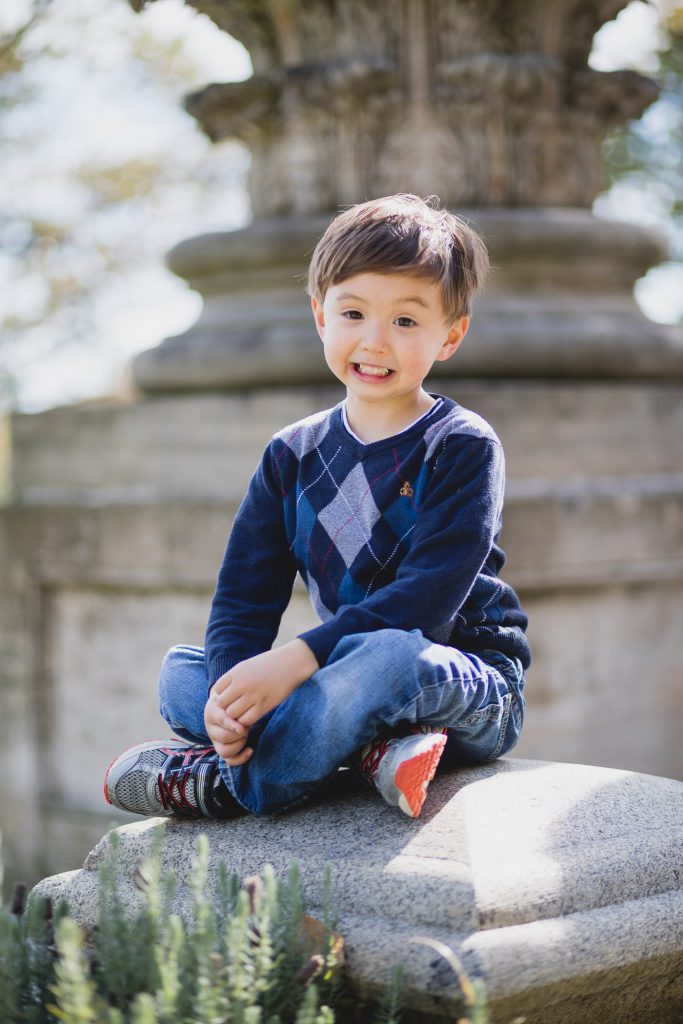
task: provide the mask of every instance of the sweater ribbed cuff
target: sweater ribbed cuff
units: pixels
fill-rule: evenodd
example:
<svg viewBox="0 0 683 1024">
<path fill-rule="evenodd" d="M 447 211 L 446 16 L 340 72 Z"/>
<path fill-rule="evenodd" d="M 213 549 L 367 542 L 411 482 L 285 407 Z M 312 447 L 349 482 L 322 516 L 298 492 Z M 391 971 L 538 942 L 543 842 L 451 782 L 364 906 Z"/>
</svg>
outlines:
<svg viewBox="0 0 683 1024">
<path fill-rule="evenodd" d="M 298 635 L 298 639 L 302 640 L 309 647 L 321 668 L 326 664 L 329 657 L 341 638 L 337 628 L 332 627 L 331 623 L 324 623 Z"/>
<path fill-rule="evenodd" d="M 209 683 L 209 691 L 216 681 L 224 674 L 236 665 L 251 655 L 246 653 L 240 656 L 232 652 L 218 654 L 209 663 L 207 660 L 207 675 Z"/>
</svg>

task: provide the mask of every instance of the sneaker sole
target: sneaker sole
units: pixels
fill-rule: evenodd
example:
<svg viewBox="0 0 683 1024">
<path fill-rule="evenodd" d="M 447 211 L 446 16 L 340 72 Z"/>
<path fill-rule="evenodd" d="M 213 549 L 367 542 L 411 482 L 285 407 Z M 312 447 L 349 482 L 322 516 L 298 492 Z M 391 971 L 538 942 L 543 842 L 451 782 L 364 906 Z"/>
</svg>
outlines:
<svg viewBox="0 0 683 1024">
<path fill-rule="evenodd" d="M 395 776 L 395 784 L 399 792 L 399 807 L 407 815 L 411 817 L 418 817 L 425 801 L 428 784 L 433 779 L 447 741 L 447 735 L 436 735 L 434 744 L 428 749 L 403 762 L 399 767 Z"/>
<path fill-rule="evenodd" d="M 177 738 L 148 741 L 129 748 L 111 760 L 107 768 L 104 779 L 103 788 L 103 794 L 106 802 L 112 806 L 117 806 L 110 797 L 108 783 L 110 773 L 112 769 L 121 759 L 130 755 L 133 751 L 140 752 L 150 749 L 162 748 L 175 749 L 180 749 L 188 746 L 188 742 Z"/>
</svg>

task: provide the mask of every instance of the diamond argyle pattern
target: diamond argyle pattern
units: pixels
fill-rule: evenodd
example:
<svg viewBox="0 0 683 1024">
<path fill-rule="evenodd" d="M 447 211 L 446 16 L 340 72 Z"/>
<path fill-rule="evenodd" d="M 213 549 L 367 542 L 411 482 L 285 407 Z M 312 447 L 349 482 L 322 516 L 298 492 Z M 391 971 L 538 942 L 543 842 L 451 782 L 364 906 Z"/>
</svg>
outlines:
<svg viewBox="0 0 683 1024">
<path fill-rule="evenodd" d="M 302 436 L 297 434 L 297 454 L 300 458 L 296 498 L 291 492 L 285 499 L 285 520 L 289 541 L 308 589 L 311 603 L 323 622 L 329 619 L 340 605 L 357 603 L 393 579 L 400 563 L 409 549 L 423 486 L 420 481 L 426 473 L 424 462 L 426 445 L 421 439 L 410 445 L 408 458 L 400 456 L 395 448 L 385 448 L 369 458 L 349 462 L 340 458 L 338 438 L 329 433 L 304 448 Z M 404 496 L 400 492 L 409 478 L 416 482 Z"/>
<path fill-rule="evenodd" d="M 341 484 L 333 501 L 320 511 L 318 518 L 343 560 L 347 568 L 351 567 L 360 550 L 370 542 L 373 527 L 381 515 L 373 498 L 371 487 L 367 479 L 363 465 L 359 463 L 354 467 Z"/>
</svg>

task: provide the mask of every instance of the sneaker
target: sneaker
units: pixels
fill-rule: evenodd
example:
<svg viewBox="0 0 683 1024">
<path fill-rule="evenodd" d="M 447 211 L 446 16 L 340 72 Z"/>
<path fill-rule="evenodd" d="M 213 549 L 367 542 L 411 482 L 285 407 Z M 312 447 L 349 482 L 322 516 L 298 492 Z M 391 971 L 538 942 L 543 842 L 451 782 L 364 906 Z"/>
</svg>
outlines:
<svg viewBox="0 0 683 1024">
<path fill-rule="evenodd" d="M 177 739 L 142 743 L 130 748 L 112 762 L 107 771 L 104 783 L 104 795 L 107 802 L 125 811 L 148 816 L 208 817 L 212 818 L 220 816 L 214 795 L 215 783 L 223 788 L 218 771 L 218 754 L 212 746 L 207 748 Z"/>
<path fill-rule="evenodd" d="M 427 787 L 434 775 L 447 741 L 447 736 L 441 731 L 435 733 L 417 734 L 404 737 L 374 740 L 361 751 L 360 775 L 375 788 L 390 805 L 397 806 L 409 817 L 419 816 L 426 797 Z"/>
</svg>

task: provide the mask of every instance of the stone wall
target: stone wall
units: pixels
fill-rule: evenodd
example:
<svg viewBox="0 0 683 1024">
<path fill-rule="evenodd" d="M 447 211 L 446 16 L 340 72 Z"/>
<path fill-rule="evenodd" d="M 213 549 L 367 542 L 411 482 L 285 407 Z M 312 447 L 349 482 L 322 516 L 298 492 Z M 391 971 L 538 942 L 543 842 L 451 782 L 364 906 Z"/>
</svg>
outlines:
<svg viewBox="0 0 683 1024">
<path fill-rule="evenodd" d="M 156 712 L 156 674 L 166 648 L 177 642 L 201 643 L 214 581 L 231 520 L 264 443 L 280 425 L 339 400 L 336 388 L 301 388 L 269 392 L 151 399 L 126 405 L 71 408 L 14 419 L 16 502 L 0 516 L 2 575 L 0 650 L 4 678 L 0 698 L 0 813 L 8 874 L 36 877 L 75 866 L 111 822 L 124 820 L 103 802 L 100 786 L 108 762 L 128 744 L 168 733 Z M 682 529 L 683 472 L 679 462 L 683 415 L 675 384 L 623 382 L 586 385 L 544 381 L 511 383 L 441 380 L 438 387 L 485 415 L 500 433 L 507 451 L 508 483 L 503 545 L 510 553 L 505 575 L 518 589 L 531 620 L 530 637 L 535 657 L 528 681 L 529 713 L 518 755 L 598 764 L 676 777 L 683 776 L 680 736 L 679 615 L 683 593 L 683 560 L 676 557 Z M 299 588 L 283 625 L 283 636 L 293 636 L 312 620 L 306 594 Z"/>
</svg>

